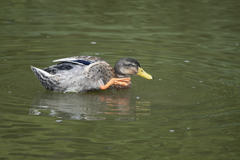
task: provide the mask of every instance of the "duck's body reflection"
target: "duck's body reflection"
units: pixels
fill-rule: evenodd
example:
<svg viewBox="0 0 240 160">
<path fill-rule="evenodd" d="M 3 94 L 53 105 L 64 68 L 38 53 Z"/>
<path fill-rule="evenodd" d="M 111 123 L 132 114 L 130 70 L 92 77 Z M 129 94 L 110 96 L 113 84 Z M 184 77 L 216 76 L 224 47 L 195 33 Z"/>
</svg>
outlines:
<svg viewBox="0 0 240 160">
<path fill-rule="evenodd" d="M 111 91 L 102 93 L 104 92 L 95 91 L 97 92 L 92 92 L 81 94 L 75 94 L 66 93 L 68 94 L 60 93 L 53 93 L 45 92 L 35 101 L 33 105 L 33 109 L 30 109 L 30 115 L 47 115 L 54 116 L 65 119 L 79 119 L 94 120 L 98 120 L 107 119 L 104 115 L 108 114 L 123 115 L 135 116 L 136 105 L 131 106 L 129 103 L 130 99 L 129 93 L 125 92 L 117 92 Z M 134 118 L 130 117 L 129 120 L 134 120 Z M 125 116 L 123 120 L 127 120 Z"/>
</svg>

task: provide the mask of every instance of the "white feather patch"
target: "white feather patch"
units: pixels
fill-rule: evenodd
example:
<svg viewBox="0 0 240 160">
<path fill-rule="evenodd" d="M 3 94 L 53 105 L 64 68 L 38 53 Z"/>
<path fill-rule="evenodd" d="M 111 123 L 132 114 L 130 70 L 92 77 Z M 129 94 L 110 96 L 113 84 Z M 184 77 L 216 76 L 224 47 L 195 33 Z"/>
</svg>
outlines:
<svg viewBox="0 0 240 160">
<path fill-rule="evenodd" d="M 73 58 L 66 58 L 54 60 L 53 62 L 71 62 L 76 60 L 78 59 L 71 57 Z"/>
</svg>

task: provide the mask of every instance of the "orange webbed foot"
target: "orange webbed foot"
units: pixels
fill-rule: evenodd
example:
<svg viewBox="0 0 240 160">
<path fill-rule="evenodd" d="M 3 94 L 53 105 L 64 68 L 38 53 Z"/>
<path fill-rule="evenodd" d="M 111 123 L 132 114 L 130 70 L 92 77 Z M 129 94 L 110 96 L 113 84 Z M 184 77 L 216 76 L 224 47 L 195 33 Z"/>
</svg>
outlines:
<svg viewBox="0 0 240 160">
<path fill-rule="evenodd" d="M 114 84 L 115 85 L 120 85 L 127 86 L 132 83 L 130 82 L 131 78 L 130 78 L 113 78 L 105 85 L 100 86 L 100 89 L 104 90 L 108 88 L 110 86 Z"/>
</svg>

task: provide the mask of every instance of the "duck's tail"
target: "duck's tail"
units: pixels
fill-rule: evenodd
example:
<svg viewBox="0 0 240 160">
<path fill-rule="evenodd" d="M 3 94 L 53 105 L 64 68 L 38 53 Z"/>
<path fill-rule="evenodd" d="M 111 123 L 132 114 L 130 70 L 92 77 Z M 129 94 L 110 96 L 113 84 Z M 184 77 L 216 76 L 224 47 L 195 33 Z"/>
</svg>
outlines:
<svg viewBox="0 0 240 160">
<path fill-rule="evenodd" d="M 51 77 L 52 76 L 54 76 L 45 71 L 41 69 L 31 66 L 30 66 L 35 75 L 39 78 L 39 77 L 43 79 L 47 79 Z"/>
<path fill-rule="evenodd" d="M 43 86 L 47 89 L 51 91 L 54 91 L 58 85 L 59 84 L 57 80 L 56 81 L 56 76 L 49 73 L 41 69 L 31 66 L 30 66 L 33 72 L 39 80 Z"/>
</svg>

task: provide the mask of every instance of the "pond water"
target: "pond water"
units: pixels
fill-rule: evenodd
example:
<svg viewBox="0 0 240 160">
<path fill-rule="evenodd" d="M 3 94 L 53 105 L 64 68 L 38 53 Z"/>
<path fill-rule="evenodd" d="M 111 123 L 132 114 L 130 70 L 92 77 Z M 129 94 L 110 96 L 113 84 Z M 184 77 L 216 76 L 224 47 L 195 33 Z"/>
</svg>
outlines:
<svg viewBox="0 0 240 160">
<path fill-rule="evenodd" d="M 240 10 L 239 0 L 219 1 L 215 0 L 171 1 L 131 1 L 127 2 L 119 1 L 85 1 L 9 0 L 0 2 L 0 90 L 0 159 L 4 160 L 13 159 L 22 159 L 26 160 L 39 159 L 162 159 L 176 159 L 180 160 L 205 159 L 217 160 L 224 159 L 239 159 L 240 153 L 240 65 Z M 153 81 L 137 76 L 132 76 L 132 87 L 127 90 L 116 90 L 96 91 L 84 93 L 54 93 L 45 90 L 30 69 L 30 65 L 41 68 L 47 67 L 54 64 L 52 60 L 79 55 L 100 56 L 113 66 L 119 58 L 132 57 L 139 61 L 144 70 L 155 77 Z"/>
</svg>

